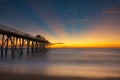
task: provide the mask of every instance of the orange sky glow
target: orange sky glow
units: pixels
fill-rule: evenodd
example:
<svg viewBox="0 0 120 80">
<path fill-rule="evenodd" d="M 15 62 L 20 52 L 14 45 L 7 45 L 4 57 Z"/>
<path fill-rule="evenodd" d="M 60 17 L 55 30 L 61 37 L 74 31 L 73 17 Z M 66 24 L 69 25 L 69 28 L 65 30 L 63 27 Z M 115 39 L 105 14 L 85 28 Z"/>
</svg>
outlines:
<svg viewBox="0 0 120 80">
<path fill-rule="evenodd" d="M 112 23 L 111 25 L 109 22 L 105 21 L 102 22 L 96 25 L 89 29 L 84 30 L 81 34 L 81 32 L 79 33 L 73 32 L 73 34 L 78 34 L 76 35 L 65 34 L 65 32 L 56 32 L 56 34 L 61 34 L 63 35 L 59 35 L 58 38 L 53 38 L 49 36 L 46 37 L 52 42 L 56 42 L 56 44 L 50 46 L 53 48 L 64 48 L 68 47 L 66 48 L 73 47 L 71 48 L 91 47 L 100 47 L 100 48 L 104 47 L 102 48 L 107 47 L 111 48 L 114 47 L 120 47 L 120 34 L 119 36 L 120 32 L 120 27 L 119 27 L 120 25 Z M 64 44 L 57 44 L 57 42 L 60 42 Z"/>
</svg>

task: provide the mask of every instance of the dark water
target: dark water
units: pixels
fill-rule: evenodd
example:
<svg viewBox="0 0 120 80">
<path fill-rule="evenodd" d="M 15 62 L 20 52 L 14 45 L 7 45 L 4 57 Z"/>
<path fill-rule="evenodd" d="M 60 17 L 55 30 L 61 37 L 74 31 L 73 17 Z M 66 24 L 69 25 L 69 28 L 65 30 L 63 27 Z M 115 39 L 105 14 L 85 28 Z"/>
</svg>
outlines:
<svg viewBox="0 0 120 80">
<path fill-rule="evenodd" d="M 21 57 L 16 57 L 13 59 L 9 58 L 11 57 L 4 58 L 0 60 L 0 71 L 15 73 L 28 73 L 39 74 L 43 74 L 53 76 L 70 76 L 94 77 L 120 77 L 120 49 L 49 49 L 49 51 L 43 54 L 38 54 L 31 56 L 33 55 L 26 56 L 26 54 L 25 54 Z"/>
</svg>

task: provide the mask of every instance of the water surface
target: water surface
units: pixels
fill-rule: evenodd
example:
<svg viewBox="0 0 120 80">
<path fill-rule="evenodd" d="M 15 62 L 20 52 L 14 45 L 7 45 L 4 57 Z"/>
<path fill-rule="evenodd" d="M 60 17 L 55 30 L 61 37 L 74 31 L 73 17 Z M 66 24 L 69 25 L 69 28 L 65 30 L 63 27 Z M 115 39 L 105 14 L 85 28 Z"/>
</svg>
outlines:
<svg viewBox="0 0 120 80">
<path fill-rule="evenodd" d="M 13 59 L 10 57 L 9 56 L 0 60 L 0 71 L 2 72 L 19 73 L 25 74 L 29 73 L 36 74 L 43 74 L 53 76 L 61 76 L 86 77 L 95 77 L 99 78 L 104 77 L 120 77 L 120 49 L 49 49 L 49 51 L 41 54 L 42 53 L 37 54 L 32 56 L 32 55 L 27 56 L 26 52 L 24 52 L 25 54 L 21 57 L 16 57 Z"/>
</svg>

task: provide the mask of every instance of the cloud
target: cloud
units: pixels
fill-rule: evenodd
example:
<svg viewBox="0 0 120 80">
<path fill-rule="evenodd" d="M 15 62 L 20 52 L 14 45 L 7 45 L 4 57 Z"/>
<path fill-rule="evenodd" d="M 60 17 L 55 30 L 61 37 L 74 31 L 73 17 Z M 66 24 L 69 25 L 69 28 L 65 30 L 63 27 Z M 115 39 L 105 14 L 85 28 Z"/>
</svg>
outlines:
<svg viewBox="0 0 120 80">
<path fill-rule="evenodd" d="M 65 22 L 63 23 L 66 24 L 75 24 L 82 23 L 86 23 L 91 21 L 91 19 L 87 18 L 83 18 L 85 19 L 72 19 L 68 20 Z"/>
<path fill-rule="evenodd" d="M 0 10 L 4 8 L 4 4 L 5 5 L 9 2 L 6 0 L 0 0 Z"/>
<path fill-rule="evenodd" d="M 6 0 L 0 0 L 0 4 L 5 4 L 9 2 Z"/>
<path fill-rule="evenodd" d="M 120 13 L 120 6 L 118 6 L 118 7 L 110 9 L 107 9 L 103 11 L 103 13 L 107 13 L 111 14 Z"/>
<path fill-rule="evenodd" d="M 83 23 L 91 21 L 91 19 L 85 18 L 86 19 L 77 20 L 77 22 Z"/>
<path fill-rule="evenodd" d="M 57 42 L 59 43 L 52 43 L 52 45 L 61 44 L 65 44 L 61 42 Z"/>
</svg>

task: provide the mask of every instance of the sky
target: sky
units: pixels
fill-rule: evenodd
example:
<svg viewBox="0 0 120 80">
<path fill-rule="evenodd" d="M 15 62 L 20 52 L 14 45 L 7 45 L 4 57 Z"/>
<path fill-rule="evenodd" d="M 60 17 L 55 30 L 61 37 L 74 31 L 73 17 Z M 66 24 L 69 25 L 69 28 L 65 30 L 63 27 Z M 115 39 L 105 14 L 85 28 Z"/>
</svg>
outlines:
<svg viewBox="0 0 120 80">
<path fill-rule="evenodd" d="M 120 0 L 0 0 L 0 24 L 8 26 L 16 29 L 30 34 L 35 35 L 39 34 L 43 36 L 52 43 L 54 43 L 55 44 L 51 46 L 54 47 L 120 47 Z"/>
</svg>

